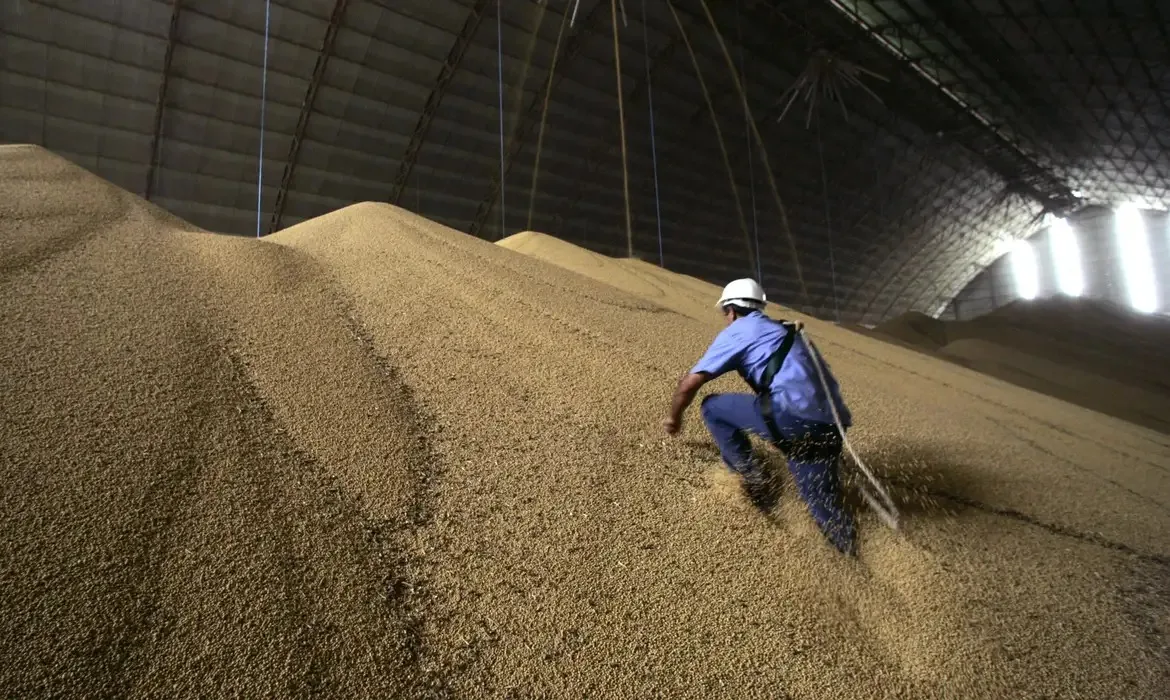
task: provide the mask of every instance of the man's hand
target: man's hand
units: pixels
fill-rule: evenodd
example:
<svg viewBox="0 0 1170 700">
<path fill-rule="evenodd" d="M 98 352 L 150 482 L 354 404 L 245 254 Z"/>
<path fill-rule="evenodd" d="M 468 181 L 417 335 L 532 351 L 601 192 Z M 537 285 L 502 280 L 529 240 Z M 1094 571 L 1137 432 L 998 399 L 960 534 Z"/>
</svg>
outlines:
<svg viewBox="0 0 1170 700">
<path fill-rule="evenodd" d="M 675 435 L 680 431 L 683 414 L 694 398 L 700 387 L 712 377 L 706 373 L 688 373 L 680 379 L 672 398 L 670 414 L 663 424 L 668 435 Z"/>
</svg>

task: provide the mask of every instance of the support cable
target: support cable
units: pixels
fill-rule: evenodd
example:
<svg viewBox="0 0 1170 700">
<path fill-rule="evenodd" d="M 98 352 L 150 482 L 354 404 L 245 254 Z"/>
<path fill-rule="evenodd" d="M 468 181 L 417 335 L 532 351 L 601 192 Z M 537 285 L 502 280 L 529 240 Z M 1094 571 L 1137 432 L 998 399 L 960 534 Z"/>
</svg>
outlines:
<svg viewBox="0 0 1170 700">
<path fill-rule="evenodd" d="M 266 109 L 266 92 L 269 46 L 270 28 L 271 0 L 266 0 L 265 7 L 265 23 L 262 82 L 259 155 L 258 166 L 256 228 L 256 237 L 261 238 L 262 194 Z"/>
<path fill-rule="evenodd" d="M 498 238 L 502 239 L 506 234 L 506 184 L 504 180 L 505 172 L 505 143 L 504 134 L 505 126 L 503 68 L 502 35 L 502 22 L 503 0 L 499 0 L 497 14 L 498 80 L 499 106 L 499 140 L 500 162 L 500 196 L 501 226 Z"/>
<path fill-rule="evenodd" d="M 744 112 L 745 126 L 745 137 L 747 148 L 752 216 L 753 235 L 756 252 L 756 280 L 762 286 L 764 282 L 762 275 L 762 252 L 759 237 L 759 226 L 754 174 L 754 150 L 752 146 L 752 140 L 749 113 L 745 108 Z M 740 0 L 736 0 L 736 11 L 737 31 L 740 47 L 740 74 L 745 79 L 744 90 L 746 95 L 746 66 L 742 27 L 742 18 L 740 8 Z"/>
<path fill-rule="evenodd" d="M 841 323 L 835 271 L 835 258 L 827 174 L 823 152 L 822 133 L 822 120 L 819 110 L 816 117 L 817 122 L 816 133 L 817 147 L 821 173 L 825 223 L 828 239 L 831 280 L 831 286 L 834 308 L 834 315 L 837 323 Z"/>
<path fill-rule="evenodd" d="M 731 189 L 739 224 L 744 237 L 749 259 L 749 269 L 755 268 L 755 252 L 747 225 L 737 186 L 734 179 L 734 174 L 730 164 L 730 160 L 711 96 L 701 70 L 698 60 L 681 19 L 674 7 L 672 0 L 666 0 L 666 5 L 673 16 L 691 60 L 698 81 L 701 88 L 716 135 Z"/>
<path fill-rule="evenodd" d="M 657 230 L 660 267 L 665 267 L 664 260 L 661 214 L 655 131 L 651 76 L 651 62 L 649 49 L 647 21 L 645 0 L 642 0 L 642 18 L 646 64 L 646 75 L 647 95 L 649 107 L 649 113 L 650 135 L 655 193 L 655 210 Z"/>
<path fill-rule="evenodd" d="M 793 266 L 804 302 L 809 304 L 809 296 L 793 235 L 789 224 L 786 210 L 781 199 L 764 142 L 751 112 L 742 84 L 736 71 L 727 46 L 711 12 L 707 0 L 700 0 L 704 12 L 722 51 L 731 73 L 745 110 L 749 115 L 749 121 L 777 208 L 781 216 L 781 220 L 791 253 Z"/>
<path fill-rule="evenodd" d="M 533 173 L 530 191 L 527 230 L 532 230 L 535 205 L 535 199 L 540 169 L 540 161 L 547 119 L 548 107 L 553 86 L 553 79 L 560 54 L 561 45 L 565 29 L 569 22 L 570 14 L 566 11 L 559 28 L 556 44 L 553 51 L 551 64 L 546 79 L 545 94 L 542 109 L 533 169 Z"/>
<path fill-rule="evenodd" d="M 624 111 L 624 99 L 622 85 L 621 56 L 618 29 L 618 13 L 617 0 L 611 0 L 613 38 L 619 114 L 623 175 L 624 203 L 627 244 L 627 257 L 634 257 L 634 252 L 628 178 L 628 154 L 626 141 Z"/>
</svg>

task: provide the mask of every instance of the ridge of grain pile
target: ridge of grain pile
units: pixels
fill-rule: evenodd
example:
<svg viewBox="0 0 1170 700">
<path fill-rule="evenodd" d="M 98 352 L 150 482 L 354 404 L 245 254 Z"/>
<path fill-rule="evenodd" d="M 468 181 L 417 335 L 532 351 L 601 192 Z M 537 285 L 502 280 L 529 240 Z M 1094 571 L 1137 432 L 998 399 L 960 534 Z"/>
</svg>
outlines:
<svg viewBox="0 0 1170 700">
<path fill-rule="evenodd" d="M 870 335 L 902 343 L 1007 382 L 1170 435 L 1170 369 L 1164 359 L 1170 340 L 1170 320 L 1142 315 L 1099 300 L 1054 298 L 1032 301 L 1017 301 L 968 321 L 940 321 L 916 312 L 907 312 L 876 327 Z"/>
<path fill-rule="evenodd" d="M 770 518 L 750 508 L 727 478 L 694 416 L 678 442 L 659 437 L 670 388 L 719 328 L 707 297 L 682 311 L 439 225 L 389 205 L 357 204 L 256 241 L 201 232 L 41 149 L 0 147 L 0 354 L 5 364 L 0 449 L 4 596 L 0 600 L 0 686 L 6 695 L 232 695 L 637 697 L 1158 697 L 1170 682 L 1165 631 L 1170 446 L 1156 434 L 828 324 L 809 324 L 854 410 L 856 444 L 907 504 L 908 532 L 897 536 L 863 513 L 860 562 L 845 561 L 824 542 L 790 490 Z"/>
<path fill-rule="evenodd" d="M 39 147 L 0 146 L 0 343 L 3 419 L 0 423 L 0 581 L 0 694 L 7 696 L 271 696 L 330 687 L 338 695 L 392 696 L 418 689 L 424 680 L 412 660 L 413 621 L 403 606 L 383 603 L 389 572 L 399 569 L 397 543 L 370 541 L 382 521 L 403 512 L 411 493 L 412 427 L 392 386 L 346 330 L 323 277 L 292 251 L 260 241 L 207 234 Z M 362 421 L 376 422 L 377 430 L 359 433 Z"/>
<path fill-rule="evenodd" d="M 1055 361 L 1075 369 L 1100 375 L 1134 386 L 1144 386 L 1170 395 L 1170 366 L 1164 361 L 1167 347 L 1170 343 L 1170 319 L 1136 312 L 1100 300 L 1051 298 L 1033 301 L 1017 301 L 969 321 L 947 323 L 950 341 L 975 338 Z"/>
<path fill-rule="evenodd" d="M 635 258 L 615 258 L 592 251 L 540 232 L 524 231 L 496 241 L 496 245 L 533 257 L 604 283 L 668 309 L 704 322 L 718 321 L 710 313 L 715 300 L 719 298 L 720 287 L 691 276 L 676 273 Z"/>
<path fill-rule="evenodd" d="M 873 329 L 875 333 L 887 336 L 916 348 L 934 351 L 947 344 L 947 323 L 916 311 L 908 311 L 884 322 Z"/>
</svg>

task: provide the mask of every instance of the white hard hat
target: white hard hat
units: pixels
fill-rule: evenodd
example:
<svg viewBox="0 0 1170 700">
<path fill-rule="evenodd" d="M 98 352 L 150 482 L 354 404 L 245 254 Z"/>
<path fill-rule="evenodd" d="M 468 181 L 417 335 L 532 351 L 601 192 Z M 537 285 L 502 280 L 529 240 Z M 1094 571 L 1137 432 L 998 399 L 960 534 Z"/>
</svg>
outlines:
<svg viewBox="0 0 1170 700">
<path fill-rule="evenodd" d="M 726 285 L 716 306 L 721 307 L 733 303 L 739 306 L 760 310 L 766 306 L 766 297 L 762 288 L 754 279 L 748 278 L 733 280 Z"/>
</svg>

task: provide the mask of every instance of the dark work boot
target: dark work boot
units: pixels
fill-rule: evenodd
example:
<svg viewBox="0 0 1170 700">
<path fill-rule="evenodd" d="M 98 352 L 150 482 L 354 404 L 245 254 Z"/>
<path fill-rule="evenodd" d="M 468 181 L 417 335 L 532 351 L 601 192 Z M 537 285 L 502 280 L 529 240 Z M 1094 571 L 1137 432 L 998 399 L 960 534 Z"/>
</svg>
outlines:
<svg viewBox="0 0 1170 700">
<path fill-rule="evenodd" d="M 743 475 L 743 488 L 745 496 L 758 508 L 765 513 L 769 513 L 777 501 L 774 487 L 767 475 L 757 468 L 753 468 L 750 472 Z"/>
</svg>

